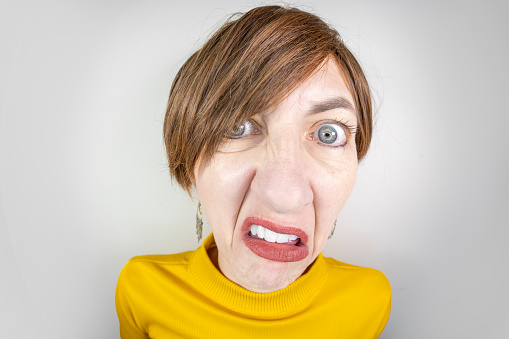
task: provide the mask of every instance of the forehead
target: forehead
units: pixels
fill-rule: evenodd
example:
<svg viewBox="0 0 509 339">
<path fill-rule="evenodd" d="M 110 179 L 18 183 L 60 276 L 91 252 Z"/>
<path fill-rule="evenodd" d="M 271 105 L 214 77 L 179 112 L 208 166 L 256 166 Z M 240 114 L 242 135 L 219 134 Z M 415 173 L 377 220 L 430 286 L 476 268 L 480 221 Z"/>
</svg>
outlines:
<svg viewBox="0 0 509 339">
<path fill-rule="evenodd" d="M 351 119 L 357 119 L 357 115 L 353 98 L 343 78 L 343 74 L 335 61 L 328 59 L 318 67 L 312 75 L 296 87 L 276 108 L 266 111 L 264 115 L 273 115 L 283 111 L 301 111 L 310 114 L 318 113 L 335 109 L 340 109 L 346 112 L 346 114 L 351 115 Z"/>
<path fill-rule="evenodd" d="M 308 101 L 319 100 L 327 98 L 342 96 L 353 104 L 353 99 L 350 92 L 347 87 L 337 63 L 330 59 L 321 64 L 311 76 L 296 88 L 294 92 L 289 95 L 298 96 L 298 100 L 302 103 Z"/>
</svg>

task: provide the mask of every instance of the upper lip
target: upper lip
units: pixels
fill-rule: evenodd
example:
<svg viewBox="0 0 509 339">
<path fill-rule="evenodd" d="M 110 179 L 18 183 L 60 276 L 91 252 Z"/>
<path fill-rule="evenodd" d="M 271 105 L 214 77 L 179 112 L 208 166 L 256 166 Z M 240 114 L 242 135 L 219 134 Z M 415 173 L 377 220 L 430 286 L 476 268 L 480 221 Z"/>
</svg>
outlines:
<svg viewBox="0 0 509 339">
<path fill-rule="evenodd" d="M 258 217 L 249 217 L 245 219 L 241 229 L 242 234 L 249 234 L 251 225 L 255 224 L 261 226 L 270 230 L 277 233 L 284 234 L 291 234 L 295 235 L 299 237 L 302 244 L 306 245 L 308 240 L 308 236 L 306 232 L 299 228 L 292 226 L 287 226 L 265 219 Z"/>
</svg>

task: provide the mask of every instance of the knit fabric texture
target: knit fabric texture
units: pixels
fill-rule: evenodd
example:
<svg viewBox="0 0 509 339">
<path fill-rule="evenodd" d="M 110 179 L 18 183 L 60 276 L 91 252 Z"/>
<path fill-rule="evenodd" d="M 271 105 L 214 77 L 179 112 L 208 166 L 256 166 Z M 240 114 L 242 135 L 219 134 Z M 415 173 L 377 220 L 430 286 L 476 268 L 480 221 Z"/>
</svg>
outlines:
<svg viewBox="0 0 509 339">
<path fill-rule="evenodd" d="M 380 335 L 389 317 L 391 292 L 389 282 L 383 274 L 376 270 L 347 264 L 319 255 L 307 272 L 285 288 L 271 293 L 258 293 L 247 290 L 228 280 L 214 265 L 207 254 L 207 250 L 216 245 L 211 234 L 197 250 L 171 255 L 149 255 L 134 257 L 123 268 L 117 284 L 115 300 L 120 326 L 121 339 L 151 338 L 156 339 L 179 338 L 240 338 L 244 339 L 277 338 L 353 338 L 357 339 L 376 338 Z"/>
</svg>

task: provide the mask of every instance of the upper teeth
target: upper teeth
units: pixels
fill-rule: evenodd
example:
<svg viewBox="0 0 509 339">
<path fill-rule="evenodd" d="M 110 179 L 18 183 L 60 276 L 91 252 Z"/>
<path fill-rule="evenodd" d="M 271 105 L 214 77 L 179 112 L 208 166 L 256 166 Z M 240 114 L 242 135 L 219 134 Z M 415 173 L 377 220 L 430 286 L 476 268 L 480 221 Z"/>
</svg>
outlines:
<svg viewBox="0 0 509 339">
<path fill-rule="evenodd" d="M 295 235 L 287 234 L 282 234 L 274 232 L 259 225 L 256 225 L 252 224 L 250 230 L 252 235 L 256 235 L 260 238 L 262 238 L 267 241 L 270 242 L 275 243 L 273 242 L 282 243 L 288 243 L 289 241 L 293 241 L 298 239 L 299 238 Z"/>
</svg>

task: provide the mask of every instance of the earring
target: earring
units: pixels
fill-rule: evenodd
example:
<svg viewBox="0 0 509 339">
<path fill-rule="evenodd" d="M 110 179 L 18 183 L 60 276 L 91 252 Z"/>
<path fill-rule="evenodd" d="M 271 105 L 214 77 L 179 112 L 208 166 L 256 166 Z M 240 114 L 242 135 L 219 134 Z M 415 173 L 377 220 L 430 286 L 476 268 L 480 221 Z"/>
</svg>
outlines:
<svg viewBox="0 0 509 339">
<path fill-rule="evenodd" d="M 329 239 L 333 236 L 336 226 L 337 220 L 335 220 L 332 230 L 328 238 Z"/>
<path fill-rule="evenodd" d="M 199 201 L 198 204 L 196 214 L 196 232 L 198 241 L 199 243 L 202 237 L 203 223 L 202 215 L 201 204 Z"/>
</svg>

